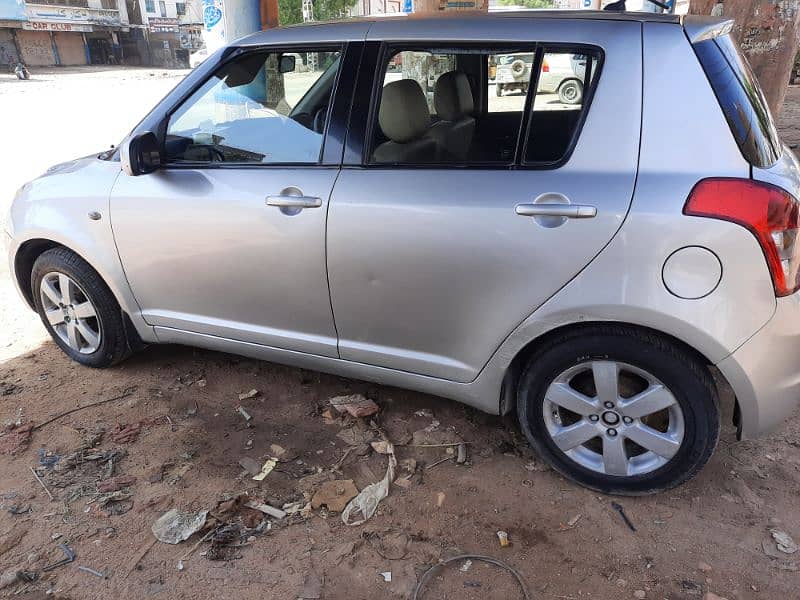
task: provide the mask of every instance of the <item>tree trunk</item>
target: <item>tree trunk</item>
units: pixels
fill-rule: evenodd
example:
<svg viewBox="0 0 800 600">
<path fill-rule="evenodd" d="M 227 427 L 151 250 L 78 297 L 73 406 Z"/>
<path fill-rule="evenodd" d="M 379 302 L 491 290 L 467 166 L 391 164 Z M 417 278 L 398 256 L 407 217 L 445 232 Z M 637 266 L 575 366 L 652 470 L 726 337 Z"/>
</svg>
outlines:
<svg viewBox="0 0 800 600">
<path fill-rule="evenodd" d="M 713 13 L 718 14 L 721 7 L 722 16 L 733 18 L 736 22 L 735 35 L 748 59 L 761 84 L 774 115 L 779 113 L 788 87 L 789 79 L 798 49 L 800 29 L 800 0 L 725 0 L 723 4 L 710 0 L 692 0 L 690 6 L 690 14 L 707 15 Z M 722 5 L 714 10 L 718 3 Z"/>
</svg>

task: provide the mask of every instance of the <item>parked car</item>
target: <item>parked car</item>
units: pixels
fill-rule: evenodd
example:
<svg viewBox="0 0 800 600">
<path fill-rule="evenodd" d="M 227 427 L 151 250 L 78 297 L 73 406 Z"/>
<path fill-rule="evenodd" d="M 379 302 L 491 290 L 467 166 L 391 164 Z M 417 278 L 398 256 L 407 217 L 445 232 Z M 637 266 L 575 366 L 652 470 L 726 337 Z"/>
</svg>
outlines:
<svg viewBox="0 0 800 600">
<path fill-rule="evenodd" d="M 585 59 L 582 55 L 573 55 L 566 53 L 553 53 L 544 58 L 541 67 L 541 72 L 538 79 L 539 93 L 556 93 L 563 104 L 580 104 L 582 100 L 586 64 Z M 533 66 L 534 54 L 511 54 L 499 56 L 495 77 L 495 92 L 498 97 L 509 91 L 518 91 L 523 94 L 527 94 Z"/>
<path fill-rule="evenodd" d="M 687 481 L 707 463 L 719 440 L 721 414 L 732 414 L 740 438 L 753 438 L 782 424 L 800 398 L 799 162 L 782 146 L 760 88 L 730 34 L 733 22 L 710 18 L 580 11 L 573 14 L 533 12 L 454 16 L 444 28 L 440 18 L 383 18 L 265 31 L 243 38 L 190 73 L 121 143 L 118 150 L 61 164 L 19 189 L 12 206 L 6 238 L 12 272 L 22 296 L 69 359 L 90 367 L 111 367 L 148 343 L 181 343 L 442 395 L 496 415 L 516 411 L 524 436 L 557 471 L 591 489 L 620 494 L 649 494 Z M 582 100 L 565 110 L 545 110 L 532 95 L 550 86 L 544 74 L 532 73 L 528 101 L 514 111 L 489 109 L 488 57 L 500 54 L 534 56 L 534 64 L 583 61 Z M 327 53 L 316 69 L 298 74 L 291 54 Z M 419 82 L 428 82 L 428 64 L 451 70 L 436 75 L 432 110 Z M 418 57 L 388 81 L 386 71 L 404 51 Z M 717 384 L 733 390 L 732 409 L 723 413 Z"/>
<path fill-rule="evenodd" d="M 533 66 L 534 54 L 532 53 L 521 54 L 514 54 L 502 55 L 497 57 L 497 65 L 495 71 L 495 92 L 498 97 L 503 95 L 504 92 L 517 90 L 523 94 L 527 94 Z"/>
</svg>

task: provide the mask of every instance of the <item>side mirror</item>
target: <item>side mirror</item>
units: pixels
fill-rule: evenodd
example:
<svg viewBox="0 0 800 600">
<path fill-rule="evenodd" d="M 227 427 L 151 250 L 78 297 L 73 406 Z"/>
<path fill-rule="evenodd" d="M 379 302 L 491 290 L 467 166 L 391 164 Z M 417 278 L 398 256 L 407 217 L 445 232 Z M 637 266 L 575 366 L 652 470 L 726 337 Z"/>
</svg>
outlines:
<svg viewBox="0 0 800 600">
<path fill-rule="evenodd" d="M 296 57 L 291 54 L 285 54 L 281 55 L 279 65 L 279 71 L 281 74 L 295 71 L 296 65 Z"/>
<path fill-rule="evenodd" d="M 128 139 L 123 143 L 120 150 L 120 154 L 122 170 L 127 174 L 131 176 L 141 175 L 151 173 L 160 168 L 162 163 L 160 147 L 157 139 L 154 133 L 150 132 L 145 132 Z"/>
</svg>

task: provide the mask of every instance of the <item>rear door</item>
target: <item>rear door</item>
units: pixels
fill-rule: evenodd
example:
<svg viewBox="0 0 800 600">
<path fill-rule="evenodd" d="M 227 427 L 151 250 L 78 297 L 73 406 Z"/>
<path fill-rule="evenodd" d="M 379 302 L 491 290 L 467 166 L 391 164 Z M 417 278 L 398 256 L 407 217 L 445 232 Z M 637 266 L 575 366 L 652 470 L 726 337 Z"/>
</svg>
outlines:
<svg viewBox="0 0 800 600">
<path fill-rule="evenodd" d="M 512 17 L 492 20 L 448 19 L 448 29 L 437 29 L 434 23 L 375 22 L 370 32 L 373 69 L 366 57 L 362 64 L 345 156 L 346 164 L 335 186 L 329 209 L 327 250 L 331 295 L 342 358 L 462 382 L 472 381 L 508 334 L 592 260 L 618 231 L 630 205 L 636 176 L 641 112 L 641 25 L 636 22 L 545 20 Z M 459 162 L 425 155 L 385 165 L 372 160 L 374 148 L 388 141 L 377 119 L 383 85 L 398 77 L 417 79 L 432 112 L 436 113 L 435 79 L 447 70 L 464 70 L 471 81 L 476 131 L 466 160 Z M 529 95 L 511 94 L 498 98 L 487 76 L 491 56 L 520 52 L 535 52 L 534 79 L 547 57 L 579 55 L 589 63 L 584 101 L 567 107 L 552 93 L 534 94 L 538 84 L 531 80 Z M 403 106 L 398 104 L 385 112 L 407 121 Z M 387 64 L 396 64 L 399 56 L 404 66 L 386 73 Z M 372 103 L 365 101 L 374 88 L 376 95 Z"/>
</svg>

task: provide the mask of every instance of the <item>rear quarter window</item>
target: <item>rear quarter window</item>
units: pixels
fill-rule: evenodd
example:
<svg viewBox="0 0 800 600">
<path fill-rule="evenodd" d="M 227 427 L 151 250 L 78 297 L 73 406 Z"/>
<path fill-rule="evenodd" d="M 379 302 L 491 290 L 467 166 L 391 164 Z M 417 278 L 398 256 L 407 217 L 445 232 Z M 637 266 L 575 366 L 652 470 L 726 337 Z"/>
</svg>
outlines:
<svg viewBox="0 0 800 600">
<path fill-rule="evenodd" d="M 747 61 L 730 35 L 726 35 L 694 44 L 695 51 L 715 93 L 734 137 L 744 157 L 751 165 L 761 168 L 772 166 L 781 155 L 780 139 L 771 113 L 760 86 Z"/>
</svg>

